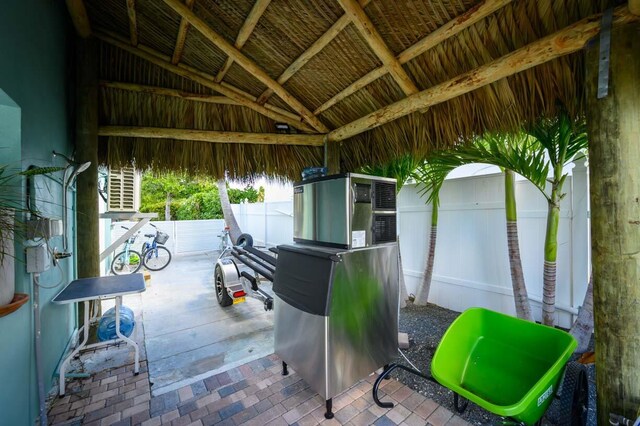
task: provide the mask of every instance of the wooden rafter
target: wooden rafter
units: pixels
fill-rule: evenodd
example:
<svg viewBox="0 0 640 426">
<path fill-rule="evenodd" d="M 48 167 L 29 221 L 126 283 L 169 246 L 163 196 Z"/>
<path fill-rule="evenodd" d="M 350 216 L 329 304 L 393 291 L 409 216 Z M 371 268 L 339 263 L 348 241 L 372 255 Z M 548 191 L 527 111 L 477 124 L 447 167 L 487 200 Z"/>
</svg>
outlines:
<svg viewBox="0 0 640 426">
<path fill-rule="evenodd" d="M 136 12 L 135 5 L 135 0 L 126 0 L 129 23 L 130 35 L 131 43 L 134 47 L 138 45 L 138 33 Z"/>
<path fill-rule="evenodd" d="M 98 136 L 125 137 L 156 138 L 164 138 L 180 140 L 199 141 L 214 143 L 220 143 L 273 145 L 323 146 L 323 135 L 285 134 L 263 133 L 256 133 L 221 131 L 199 130 L 166 128 L 146 127 L 120 126 L 100 126 L 98 132 Z"/>
<path fill-rule="evenodd" d="M 327 136 L 328 141 L 338 141 L 346 139 L 412 113 L 449 100 L 487 85 L 509 76 L 582 49 L 588 40 L 597 35 L 600 29 L 601 13 L 582 20 L 549 36 L 545 37 L 487 64 L 416 94 L 380 109 L 330 132 Z M 623 6 L 615 9 L 613 24 L 617 25 L 639 21 L 638 16 L 632 15 L 627 8 Z"/>
<path fill-rule="evenodd" d="M 241 49 L 244 45 L 253 31 L 260 18 L 272 0 L 256 0 L 249 14 L 240 29 L 234 45 L 237 49 Z M 220 83 L 234 62 L 232 58 L 228 57 L 225 62 L 225 63 L 216 76 L 215 81 Z"/>
<path fill-rule="evenodd" d="M 87 38 L 91 36 L 92 33 L 90 23 L 85 6 L 83 0 L 66 0 L 66 4 L 72 21 L 78 35 L 83 38 Z"/>
<path fill-rule="evenodd" d="M 224 38 L 209 27 L 207 23 L 198 17 L 188 8 L 178 0 L 165 0 L 163 1 L 181 16 L 186 19 L 211 42 L 224 52 L 247 71 L 252 74 L 262 83 L 273 90 L 280 98 L 290 106 L 318 131 L 324 133 L 330 131 L 312 112 L 271 77 L 253 61 L 244 55 Z"/>
<path fill-rule="evenodd" d="M 178 98 L 190 101 L 228 105 L 241 105 L 240 103 L 226 96 L 200 94 L 181 91 L 181 90 L 167 88 L 155 86 L 143 85 L 131 83 L 108 81 L 100 81 L 100 86 L 102 87 L 140 93 L 144 93 L 161 96 L 165 96 Z"/>
<path fill-rule="evenodd" d="M 286 68 L 276 81 L 282 85 L 287 81 L 315 56 L 327 46 L 351 21 L 349 14 L 344 14 L 320 37 L 306 50 Z M 258 98 L 257 103 L 264 104 L 273 93 L 272 89 L 266 89 Z M 365 7 L 371 0 L 360 0 L 361 7 Z"/>
<path fill-rule="evenodd" d="M 403 68 L 383 39 L 368 16 L 366 14 L 361 6 L 354 0 L 338 0 L 346 14 L 350 16 L 352 21 L 365 40 L 368 45 L 380 60 L 406 95 L 411 95 L 418 92 L 418 88 Z"/>
<path fill-rule="evenodd" d="M 499 9 L 510 3 L 513 0 L 485 0 L 447 23 L 422 39 L 399 54 L 397 58 L 400 64 L 406 63 L 440 43 L 449 38 L 454 36 L 463 30 L 492 14 Z M 387 73 L 384 66 L 370 72 L 338 93 L 328 100 L 314 111 L 316 115 L 321 113 Z"/>
<path fill-rule="evenodd" d="M 370 84 L 379 78 L 387 74 L 387 70 L 384 66 L 379 68 L 378 68 L 371 71 L 348 86 L 323 104 L 314 111 L 314 114 L 318 115 L 319 114 L 351 95 Z"/>
<path fill-rule="evenodd" d="M 190 101 L 216 104 L 233 105 L 242 105 L 241 103 L 226 96 L 200 94 L 196 93 L 186 92 L 179 90 L 155 86 L 142 85 L 138 84 L 121 82 L 107 81 L 100 81 L 100 87 L 110 88 L 142 93 L 179 98 Z M 265 103 L 264 107 L 298 122 L 302 119 L 290 112 L 281 108 Z M 232 86 L 227 86 L 231 90 L 236 90 L 240 95 L 245 96 L 250 100 L 255 101 L 255 97 L 251 95 L 238 90 Z"/>
<path fill-rule="evenodd" d="M 188 31 L 190 24 L 186 19 L 182 18 L 181 19 L 175 46 L 171 61 L 172 64 L 177 64 L 180 62 L 184 48 Z M 185 0 L 185 6 L 190 9 L 193 7 L 195 0 Z"/>
<path fill-rule="evenodd" d="M 147 47 L 141 45 L 134 47 L 115 36 L 104 32 L 96 32 L 96 36 L 103 41 L 126 51 L 177 75 L 187 78 L 226 96 L 251 109 L 274 120 L 286 123 L 300 130 L 307 132 L 314 132 L 314 129 L 302 122 L 300 117 L 293 119 L 290 115 L 275 111 L 275 107 L 270 108 L 257 104 L 254 97 L 243 92 L 239 89 L 235 88 L 231 89 L 228 85 L 223 85 L 215 82 L 213 76 L 183 65 L 175 65 L 170 63 L 169 58 Z"/>
</svg>

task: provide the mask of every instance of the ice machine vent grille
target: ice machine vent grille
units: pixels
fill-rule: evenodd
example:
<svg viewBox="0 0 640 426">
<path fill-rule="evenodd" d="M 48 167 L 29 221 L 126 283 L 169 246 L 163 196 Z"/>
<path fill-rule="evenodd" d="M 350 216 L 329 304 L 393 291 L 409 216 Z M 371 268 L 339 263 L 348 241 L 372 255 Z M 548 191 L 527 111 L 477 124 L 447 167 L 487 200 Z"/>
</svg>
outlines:
<svg viewBox="0 0 640 426">
<path fill-rule="evenodd" d="M 378 244 L 383 243 L 392 242 L 396 241 L 396 215 L 374 215 L 373 228 L 373 244 Z"/>
<path fill-rule="evenodd" d="M 374 194 L 375 200 L 374 209 L 379 210 L 396 210 L 396 187 L 395 183 L 379 182 L 374 182 Z"/>
</svg>

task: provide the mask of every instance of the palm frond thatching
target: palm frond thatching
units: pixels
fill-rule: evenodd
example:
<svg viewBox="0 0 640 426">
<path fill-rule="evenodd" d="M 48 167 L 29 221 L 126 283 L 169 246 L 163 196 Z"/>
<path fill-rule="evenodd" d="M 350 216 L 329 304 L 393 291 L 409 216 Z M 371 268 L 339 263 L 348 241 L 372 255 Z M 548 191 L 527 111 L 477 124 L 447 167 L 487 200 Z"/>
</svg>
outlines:
<svg viewBox="0 0 640 426">
<path fill-rule="evenodd" d="M 553 117 L 559 113 L 558 104 L 564 104 L 571 120 L 583 115 L 583 53 L 575 53 L 551 61 L 376 128 L 347 140 L 342 145 L 342 166 L 345 171 L 354 171 L 365 165 L 381 165 L 407 154 L 423 158 L 439 150 L 470 142 L 482 133 L 513 132 L 532 125 L 542 116 Z M 403 64 L 404 69 L 420 91 L 424 90 L 488 63 L 584 18 L 602 12 L 609 3 L 603 0 L 568 0 L 561 2 L 530 0 L 512 2 Z M 321 164 L 322 149 L 302 147 L 267 147 L 209 146 L 205 143 L 108 138 L 102 141 L 100 162 L 114 167 L 131 161 L 143 167 L 153 166 L 171 170 L 197 170 L 222 177 L 224 168 L 234 177 L 268 175 L 296 179 L 303 167 Z M 338 2 L 291 0 L 277 0 L 269 4 L 240 51 L 274 79 L 278 77 L 345 14 Z M 200 105 L 197 101 L 136 93 L 115 93 L 116 89 L 102 89 L 101 94 L 101 124 L 156 125 L 160 127 L 215 129 L 234 131 L 273 131 L 275 123 L 248 108 L 231 105 Z M 303 66 L 281 85 L 311 111 L 316 109 L 358 79 L 383 64 L 354 26 L 349 23 Z M 371 0 L 364 9 L 389 49 L 397 56 L 417 42 L 476 6 L 477 0 L 412 0 L 405 2 Z M 216 95 L 214 91 L 162 69 L 119 49 L 101 42 L 100 79 L 163 87 L 199 94 Z M 406 97 L 394 79 L 386 74 L 318 114 L 318 118 L 331 130 Z M 136 2 L 140 46 L 171 58 L 181 18 L 163 1 L 141 0 Z M 193 12 L 230 43 L 234 42 L 255 1 L 249 0 L 195 0 Z M 193 27 L 188 31 L 180 64 L 213 76 L 224 66 L 228 56 Z M 92 28 L 129 38 L 126 2 L 115 0 L 85 0 Z M 265 92 L 265 85 L 235 62 L 222 81 L 256 98 Z M 291 106 L 273 94 L 267 101 L 270 105 L 293 112 Z"/>
</svg>

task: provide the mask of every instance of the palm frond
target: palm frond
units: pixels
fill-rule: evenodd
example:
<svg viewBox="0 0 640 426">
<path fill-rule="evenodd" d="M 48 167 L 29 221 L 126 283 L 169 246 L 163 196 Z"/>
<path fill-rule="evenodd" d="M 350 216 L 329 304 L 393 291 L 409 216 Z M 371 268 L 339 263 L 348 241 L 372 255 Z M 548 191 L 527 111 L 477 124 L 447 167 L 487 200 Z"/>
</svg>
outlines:
<svg viewBox="0 0 640 426">
<path fill-rule="evenodd" d="M 413 175 L 414 170 L 423 162 L 413 155 L 405 155 L 400 157 L 396 158 L 385 164 L 379 165 L 368 165 L 361 168 L 360 171 L 366 174 L 377 176 L 393 178 L 397 179 L 396 190 L 398 193 L 409 177 Z"/>
</svg>

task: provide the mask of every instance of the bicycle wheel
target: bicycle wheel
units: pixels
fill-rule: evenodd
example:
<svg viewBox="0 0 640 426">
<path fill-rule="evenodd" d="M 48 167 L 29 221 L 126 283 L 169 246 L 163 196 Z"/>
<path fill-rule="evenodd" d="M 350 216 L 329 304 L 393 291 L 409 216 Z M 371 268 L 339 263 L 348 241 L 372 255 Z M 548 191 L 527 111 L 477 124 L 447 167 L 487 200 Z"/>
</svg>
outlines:
<svg viewBox="0 0 640 426">
<path fill-rule="evenodd" d="M 128 259 L 127 256 L 127 252 L 125 251 L 121 252 L 114 256 L 113 260 L 111 264 L 111 272 L 115 275 L 122 275 L 134 273 L 140 269 L 142 265 L 142 258 L 139 252 L 132 250 L 128 250 Z"/>
<path fill-rule="evenodd" d="M 162 246 L 158 246 L 155 248 L 151 248 L 145 251 L 143 255 L 143 263 L 145 267 L 149 270 L 154 271 L 158 271 L 164 269 L 170 263 L 171 259 L 171 253 L 166 247 Z"/>
</svg>

